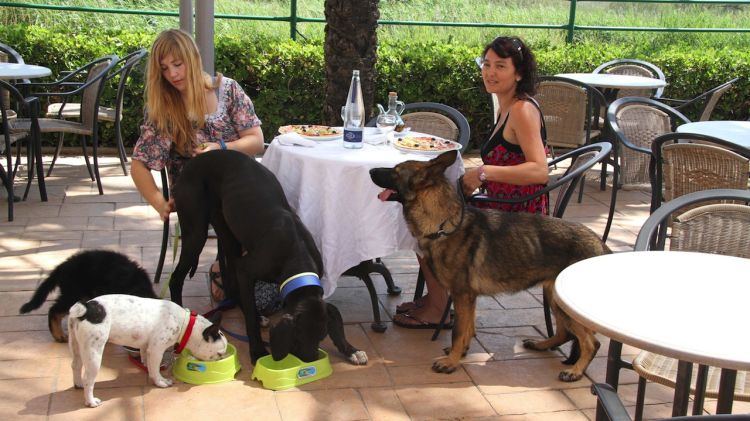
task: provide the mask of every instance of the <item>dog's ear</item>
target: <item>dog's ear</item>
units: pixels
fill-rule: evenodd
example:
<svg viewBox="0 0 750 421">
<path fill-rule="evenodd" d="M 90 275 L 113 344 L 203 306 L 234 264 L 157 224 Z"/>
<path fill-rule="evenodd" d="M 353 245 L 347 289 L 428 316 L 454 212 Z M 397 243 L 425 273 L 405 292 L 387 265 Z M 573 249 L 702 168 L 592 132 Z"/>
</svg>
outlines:
<svg viewBox="0 0 750 421">
<path fill-rule="evenodd" d="M 279 361 L 288 355 L 291 351 L 294 338 L 294 319 L 292 315 L 288 314 L 284 314 L 281 318 L 270 330 L 270 345 L 272 357 L 275 361 Z"/>
<path fill-rule="evenodd" d="M 452 165 L 456 161 L 458 152 L 455 150 L 451 151 L 445 152 L 430 160 L 430 170 L 437 171 L 442 175 L 446 169 Z"/>
<path fill-rule="evenodd" d="M 222 311 L 216 311 L 210 316 L 208 320 L 213 324 L 220 325 L 221 323 L 222 318 L 223 314 Z"/>
</svg>

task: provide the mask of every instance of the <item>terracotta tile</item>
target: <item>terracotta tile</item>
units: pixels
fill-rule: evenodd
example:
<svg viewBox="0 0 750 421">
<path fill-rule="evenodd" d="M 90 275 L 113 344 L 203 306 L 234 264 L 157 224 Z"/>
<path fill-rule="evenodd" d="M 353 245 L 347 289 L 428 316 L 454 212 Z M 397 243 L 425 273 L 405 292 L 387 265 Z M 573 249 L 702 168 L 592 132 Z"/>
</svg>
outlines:
<svg viewBox="0 0 750 421">
<path fill-rule="evenodd" d="M 266 390 L 243 381 L 233 381 L 226 383 L 207 385 L 190 385 L 180 383 L 164 389 L 154 387 L 146 389 L 143 395 L 143 399 L 145 410 L 145 419 L 156 419 L 208 420 L 217 418 L 217 407 L 221 406 L 221 413 L 226 414 L 233 419 L 282 420 L 273 391 Z"/>
<path fill-rule="evenodd" d="M 477 330 L 476 338 L 491 355 L 493 360 L 508 360 L 534 358 L 561 358 L 561 354 L 556 351 L 535 351 L 524 348 L 522 344 L 523 339 L 530 338 L 542 338 L 537 330 L 529 326 L 525 327 L 491 328 L 483 328 Z"/>
<path fill-rule="evenodd" d="M 6 332 L 0 335 L 0 359 L 6 360 L 17 359 L 32 359 L 41 357 L 48 358 L 68 357 L 69 352 L 67 343 L 55 343 L 48 330 L 42 331 L 18 332 Z"/>
<path fill-rule="evenodd" d="M 580 381 L 569 383 L 558 381 L 558 373 L 566 367 L 561 364 L 559 359 L 552 358 L 544 359 L 531 359 L 519 361 L 492 361 L 484 363 L 465 364 L 464 368 L 475 383 L 483 393 L 488 394 L 510 393 L 534 390 L 558 390 L 572 388 L 588 387 L 591 383 L 585 376 Z"/>
<path fill-rule="evenodd" d="M 54 390 L 54 380 L 50 377 L 45 377 L 41 378 L 32 378 L 20 379 L 0 380 L 0 419 L 9 420 L 23 419 L 24 420 L 43 420 L 47 419 L 48 408 L 50 404 L 50 400 Z"/>
<path fill-rule="evenodd" d="M 363 388 L 358 391 L 364 402 L 370 418 L 374 421 L 407 421 L 410 419 L 394 390 L 389 388 Z"/>
<path fill-rule="evenodd" d="M 563 411 L 570 411 L 576 409 L 572 402 L 560 391 L 544 390 L 542 391 L 532 391 L 517 393 L 512 393 L 493 395 L 486 395 L 486 398 L 498 414 L 503 415 L 517 415 L 531 413 L 543 413 Z"/>
<path fill-rule="evenodd" d="M 411 419 L 424 419 L 437 417 L 447 419 L 462 417 L 484 417 L 498 415 L 476 386 L 471 383 L 463 383 L 432 385 L 404 386 L 396 388 L 396 393 Z"/>
<path fill-rule="evenodd" d="M 111 351 L 104 354 L 102 360 L 101 366 L 96 377 L 95 391 L 99 389 L 128 387 L 137 386 L 155 387 L 152 382 L 148 379 L 147 373 L 136 366 L 128 359 L 126 354 L 119 347 L 116 352 Z M 57 380 L 57 389 L 62 390 L 73 387 L 73 377 L 71 365 L 72 358 L 69 356 L 61 359 L 59 374 Z M 165 370 L 161 373 L 166 377 L 172 378 L 171 373 Z M 107 350 L 117 347 L 108 343 Z"/>
<path fill-rule="evenodd" d="M 277 406 L 284 420 L 299 420 L 342 421 L 367 419 L 368 415 L 363 401 L 355 389 L 336 389 L 338 390 L 291 391 L 275 394 Z"/>
<path fill-rule="evenodd" d="M 70 365 L 70 360 L 63 358 L 49 358 L 45 359 L 36 359 L 6 360 L 0 361 L 0 380 L 17 379 L 48 378 L 52 376 L 56 376 L 63 364 L 67 369 Z"/>
<path fill-rule="evenodd" d="M 355 288 L 345 288 L 337 289 L 326 301 L 336 306 L 339 310 L 345 323 L 357 323 L 372 322 L 374 319 L 371 301 L 369 293 L 366 287 L 362 286 Z M 388 321 L 389 319 L 383 307 L 379 305 L 380 316 L 382 321 Z"/>
<path fill-rule="evenodd" d="M 94 396 L 102 400 L 102 404 L 95 408 L 85 407 L 83 389 L 75 389 L 71 386 L 65 389 L 61 389 L 53 394 L 49 412 L 49 420 L 60 421 L 69 420 L 74 421 L 89 420 L 94 421 L 106 419 L 127 421 L 134 420 L 143 420 L 144 407 L 143 398 L 143 389 L 139 387 L 104 388 L 94 387 Z"/>
<path fill-rule="evenodd" d="M 565 411 L 546 413 L 536 413 L 517 415 L 504 416 L 501 420 L 516 421 L 588 421 L 589 419 L 583 412 L 575 410 L 571 411 Z"/>
</svg>

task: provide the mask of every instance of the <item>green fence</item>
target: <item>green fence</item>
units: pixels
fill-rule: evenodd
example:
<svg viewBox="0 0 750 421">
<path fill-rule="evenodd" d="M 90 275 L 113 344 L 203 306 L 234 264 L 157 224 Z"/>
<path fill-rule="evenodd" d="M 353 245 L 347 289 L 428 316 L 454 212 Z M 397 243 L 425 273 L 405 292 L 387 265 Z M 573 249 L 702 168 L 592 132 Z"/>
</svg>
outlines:
<svg viewBox="0 0 750 421">
<path fill-rule="evenodd" d="M 570 4 L 568 22 L 564 24 L 514 24 L 479 22 L 446 22 L 391 20 L 378 20 L 379 25 L 397 25 L 451 27 L 508 28 L 557 29 L 566 32 L 566 41 L 572 44 L 575 31 L 622 31 L 675 32 L 709 32 L 720 33 L 724 32 L 735 33 L 750 32 L 750 28 L 703 28 L 631 27 L 584 25 L 576 25 L 577 7 L 578 2 L 609 2 L 632 3 L 665 3 L 679 5 L 705 4 L 716 5 L 750 5 L 750 0 L 600 0 L 569 0 Z M 179 16 L 178 12 L 167 11 L 67 6 L 5 2 L 0 2 L 0 6 L 11 7 L 97 13 L 130 14 L 149 16 Z M 297 14 L 297 0 L 290 0 L 290 16 L 262 16 L 223 14 L 214 14 L 215 19 L 253 20 L 264 21 L 288 22 L 290 29 L 290 37 L 295 40 L 299 32 L 296 26 L 300 23 L 325 23 L 325 19 L 304 17 Z"/>
</svg>

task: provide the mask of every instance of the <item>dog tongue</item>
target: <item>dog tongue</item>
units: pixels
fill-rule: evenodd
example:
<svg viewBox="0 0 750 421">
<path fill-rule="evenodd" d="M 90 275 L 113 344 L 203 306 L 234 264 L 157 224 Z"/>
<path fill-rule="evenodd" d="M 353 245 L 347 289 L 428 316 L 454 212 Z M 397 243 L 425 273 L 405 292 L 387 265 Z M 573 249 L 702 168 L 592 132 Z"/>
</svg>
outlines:
<svg viewBox="0 0 750 421">
<path fill-rule="evenodd" d="M 383 201 L 387 201 L 390 198 L 391 194 L 396 193 L 394 190 L 389 189 L 385 189 L 380 193 L 378 195 L 379 200 Z"/>
</svg>

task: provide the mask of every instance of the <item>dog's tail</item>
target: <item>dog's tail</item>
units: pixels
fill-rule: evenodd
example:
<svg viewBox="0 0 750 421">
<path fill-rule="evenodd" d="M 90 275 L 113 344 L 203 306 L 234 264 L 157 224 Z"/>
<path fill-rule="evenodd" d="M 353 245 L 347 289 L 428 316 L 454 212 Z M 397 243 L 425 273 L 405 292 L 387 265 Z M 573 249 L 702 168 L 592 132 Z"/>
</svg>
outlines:
<svg viewBox="0 0 750 421">
<path fill-rule="evenodd" d="M 30 301 L 20 307 L 20 313 L 23 314 L 27 313 L 40 307 L 46 301 L 47 297 L 57 286 L 60 275 L 56 268 L 40 285 L 34 293 Z"/>
<path fill-rule="evenodd" d="M 81 302 L 76 302 L 70 309 L 68 314 L 69 318 L 80 318 L 86 314 L 87 310 L 87 308 L 85 304 Z"/>
</svg>

